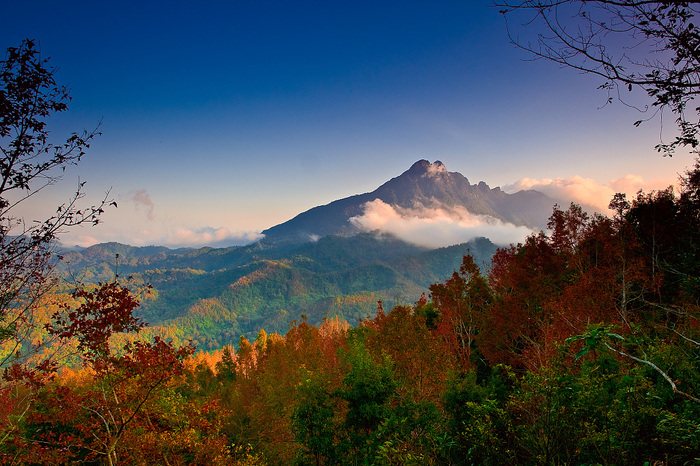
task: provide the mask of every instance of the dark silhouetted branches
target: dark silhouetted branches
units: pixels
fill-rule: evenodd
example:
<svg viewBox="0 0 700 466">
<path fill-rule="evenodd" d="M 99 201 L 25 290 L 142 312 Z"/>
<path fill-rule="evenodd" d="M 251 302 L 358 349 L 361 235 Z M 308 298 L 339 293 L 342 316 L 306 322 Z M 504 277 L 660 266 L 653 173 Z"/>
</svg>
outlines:
<svg viewBox="0 0 700 466">
<path fill-rule="evenodd" d="M 68 166 L 78 164 L 98 130 L 70 134 L 64 141 L 53 141 L 48 128 L 48 119 L 56 114 L 67 111 L 70 100 L 69 90 L 56 82 L 55 71 L 42 56 L 35 41 L 26 39 L 17 47 L 8 48 L 5 57 L 0 63 L 0 342 L 4 349 L 0 366 L 5 367 L 13 361 L 17 355 L 24 358 L 31 349 L 28 336 L 34 323 L 33 312 L 38 302 L 56 283 L 51 273 L 57 257 L 54 253 L 55 240 L 62 229 L 83 224 L 97 224 L 108 202 L 108 194 L 97 205 L 80 207 L 79 203 L 84 195 L 84 182 L 80 182 L 73 196 L 57 207 L 54 214 L 47 219 L 27 219 L 16 213 L 25 200 L 59 181 Z"/>
<path fill-rule="evenodd" d="M 696 97 L 700 92 L 700 32 L 694 22 L 700 3 L 694 2 L 630 0 L 626 1 L 604 0 L 589 1 L 573 0 L 547 0 L 505 1 L 497 0 L 495 4 L 506 19 L 508 34 L 512 42 L 535 58 L 547 59 L 560 65 L 600 77 L 602 82 L 599 88 L 607 92 L 607 103 L 616 99 L 633 108 L 632 91 L 637 88 L 647 95 L 651 105 L 636 106 L 643 113 L 654 110 L 635 122 L 636 126 L 667 110 L 675 116 L 678 133 L 671 142 L 660 141 L 656 149 L 670 156 L 680 147 L 698 148 L 700 125 Z"/>
</svg>

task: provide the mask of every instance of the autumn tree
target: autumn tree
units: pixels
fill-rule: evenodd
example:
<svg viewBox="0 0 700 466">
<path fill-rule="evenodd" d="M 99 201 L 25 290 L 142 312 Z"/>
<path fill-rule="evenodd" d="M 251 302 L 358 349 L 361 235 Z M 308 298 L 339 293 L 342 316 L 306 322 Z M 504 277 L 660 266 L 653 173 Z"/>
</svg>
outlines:
<svg viewBox="0 0 700 466">
<path fill-rule="evenodd" d="M 402 398 L 416 402 L 436 402 L 440 399 L 449 372 L 455 369 L 457 358 L 450 350 L 443 337 L 430 330 L 426 325 L 425 318 L 415 312 L 413 308 L 406 306 L 396 306 L 387 314 L 380 310 L 373 319 L 364 321 L 363 326 L 372 330 L 368 332 L 367 346 L 375 354 L 386 354 L 391 358 L 396 378 L 402 382 L 398 391 Z"/>
<path fill-rule="evenodd" d="M 56 236 L 65 228 L 85 224 L 97 224 L 107 202 L 107 197 L 95 206 L 82 207 L 78 205 L 84 195 L 84 182 L 79 183 L 72 197 L 57 207 L 55 214 L 44 220 L 22 217 L 20 208 L 26 200 L 55 184 L 69 166 L 78 164 L 96 134 L 96 130 L 70 134 L 64 141 L 53 141 L 48 128 L 48 119 L 55 114 L 67 111 L 71 99 L 67 87 L 58 84 L 55 79 L 56 71 L 41 54 L 34 40 L 24 40 L 19 47 L 8 47 L 4 60 L 0 61 L 0 342 L 4 350 L 0 366 L 5 367 L 14 360 L 25 358 L 31 346 L 28 338 L 33 324 L 33 313 L 38 301 L 55 283 L 52 269 L 56 258 L 54 251 Z"/>
<path fill-rule="evenodd" d="M 604 321 L 630 326 L 633 296 L 645 284 L 643 266 L 635 259 L 638 243 L 627 237 L 627 229 L 622 221 L 617 223 L 602 216 L 590 216 L 573 204 L 565 211 L 556 206 L 549 222 L 550 234 L 531 235 L 524 243 L 499 250 L 494 256 L 489 278 L 495 297 L 486 328 L 480 338 L 480 350 L 494 363 L 507 363 L 518 367 L 525 365 L 531 368 L 546 365 L 548 359 L 557 352 L 557 343 L 574 334 L 584 331 L 588 323 Z"/>
<path fill-rule="evenodd" d="M 638 89 L 647 96 L 649 104 L 638 107 L 644 117 L 636 121 L 635 126 L 667 110 L 675 117 L 679 133 L 669 142 L 661 140 L 656 149 L 669 156 L 682 147 L 698 148 L 700 127 L 700 106 L 695 102 L 700 89 L 700 32 L 694 22 L 699 9 L 698 2 L 676 1 L 617 0 L 496 0 L 495 4 L 505 17 L 509 36 L 512 42 L 535 58 L 545 59 L 566 67 L 594 75 L 602 79 L 599 88 L 607 92 L 607 101 L 611 102 L 616 99 L 629 106 L 635 106 L 633 90 Z"/>
<path fill-rule="evenodd" d="M 251 413 L 257 419 L 250 423 L 263 441 L 265 453 L 271 462 L 280 463 L 293 459 L 296 454 L 300 457 L 311 457 L 317 462 L 331 453 L 335 431 L 324 432 L 324 438 L 316 438 L 315 432 L 337 422 L 339 400 L 329 395 L 340 386 L 344 374 L 337 351 L 344 345 L 347 324 L 338 320 L 325 320 L 320 327 L 309 325 L 303 318 L 301 322 L 294 322 L 284 338 L 273 334 L 266 338 L 264 348 L 258 361 L 256 377 L 256 400 L 251 403 Z M 302 447 L 296 453 L 290 446 L 295 439 Z M 260 334 L 254 345 L 259 346 L 261 341 Z"/>
<path fill-rule="evenodd" d="M 35 402 L 23 427 L 19 426 L 14 437 L 14 443 L 25 461 L 45 462 L 52 458 L 60 462 L 77 459 L 102 461 L 110 465 L 134 461 L 144 449 L 135 433 L 157 430 L 148 413 L 161 391 L 171 380 L 184 372 L 184 359 L 195 351 L 190 345 L 178 346 L 156 337 L 151 341 L 136 341 L 116 350 L 110 343 L 111 337 L 118 332 L 137 332 L 146 325 L 132 314 L 140 302 L 129 288 L 115 280 L 89 288 L 78 288 L 73 294 L 80 304 L 76 308 L 66 307 L 55 314 L 52 322 L 46 325 L 47 331 L 59 339 L 75 339 L 83 365 L 92 375 L 87 382 L 76 386 L 48 383 L 38 386 Z M 16 374 L 30 380 L 32 373 L 15 364 L 5 377 L 11 378 Z"/>
<path fill-rule="evenodd" d="M 561 284 L 564 276 L 563 263 L 545 235 L 541 233 L 527 238 L 523 244 L 497 250 L 493 258 L 489 278 L 495 296 L 495 300 L 486 326 L 479 336 L 479 349 L 492 365 L 500 363 L 505 363 L 520 368 L 533 360 L 524 354 L 541 343 L 542 330 L 551 315 L 552 304 L 556 301 L 562 288 Z"/>
<path fill-rule="evenodd" d="M 486 279 L 481 273 L 472 256 L 468 254 L 464 256 L 458 272 L 456 270 L 451 277 L 443 283 L 437 283 L 430 286 L 431 297 L 434 305 L 438 312 L 437 327 L 437 332 L 444 338 L 452 352 L 458 359 L 463 369 L 471 367 L 474 363 L 473 356 L 476 344 L 476 338 L 485 325 L 489 307 L 493 299 L 491 290 Z"/>
<path fill-rule="evenodd" d="M 620 219 L 636 238 L 636 246 L 627 253 L 640 264 L 632 276 L 637 295 L 635 308 L 629 317 L 635 324 L 633 334 L 610 339 L 611 331 L 610 321 L 588 327 L 580 336 L 585 348 L 596 345 L 643 367 L 661 382 L 674 395 L 700 405 L 700 390 L 697 378 L 697 353 L 700 348 L 700 269 L 698 265 L 700 258 L 700 204 L 697 200 L 700 189 L 700 161 L 682 177 L 680 194 L 676 195 L 671 189 L 648 193 L 640 193 L 630 202 L 618 197 Z"/>
<path fill-rule="evenodd" d="M 696 161 L 695 167 L 687 172 L 681 179 L 681 187 L 679 196 L 670 188 L 664 190 L 638 194 L 622 211 L 625 220 L 638 239 L 639 245 L 638 258 L 643 261 L 649 271 L 651 282 L 645 291 L 644 297 L 646 302 L 655 302 L 664 301 L 668 304 L 684 302 L 700 302 L 699 282 L 700 270 L 698 263 L 700 259 L 700 239 L 697 232 L 700 225 L 700 204 L 697 199 L 700 188 L 700 161 Z"/>
</svg>

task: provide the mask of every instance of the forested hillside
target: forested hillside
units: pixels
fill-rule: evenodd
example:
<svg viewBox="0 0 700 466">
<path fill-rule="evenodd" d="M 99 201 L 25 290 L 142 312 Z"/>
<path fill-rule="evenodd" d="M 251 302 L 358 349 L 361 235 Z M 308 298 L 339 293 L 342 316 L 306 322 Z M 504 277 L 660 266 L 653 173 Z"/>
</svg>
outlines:
<svg viewBox="0 0 700 466">
<path fill-rule="evenodd" d="M 211 350 L 237 344 L 239 336 L 254 337 L 260 329 L 285 334 L 291 322 L 305 316 L 309 323 L 318 325 L 326 318 L 338 317 L 354 326 L 359 320 L 373 314 L 379 300 L 394 304 L 411 303 L 427 292 L 429 285 L 446 277 L 459 266 L 462 256 L 469 251 L 481 265 L 487 265 L 497 248 L 484 238 L 469 243 L 433 250 L 412 245 L 386 235 L 361 234 L 350 237 L 328 236 L 317 241 L 299 244 L 262 242 L 243 247 L 222 249 L 172 250 L 154 247 L 139 248 L 113 243 L 97 245 L 80 252 L 64 253 L 63 270 L 86 283 L 112 281 L 116 275 L 132 277 L 132 282 L 151 286 L 151 292 L 136 313 L 164 336 L 178 341 L 193 340 L 198 348 Z"/>
<path fill-rule="evenodd" d="M 620 195 L 613 199 L 614 217 L 589 216 L 574 204 L 566 210 L 555 210 L 550 220 L 550 233 L 530 236 L 525 243 L 498 250 L 487 273 L 467 254 L 456 272 L 430 286 L 430 293 L 409 305 L 380 305 L 374 315 L 353 326 L 336 317 L 315 325 L 301 318 L 284 335 L 261 330 L 254 339 L 241 337 L 236 346 L 209 353 L 161 340 L 130 340 L 113 332 L 138 331 L 143 324 L 129 316 L 137 303 L 132 292 L 115 281 L 73 294 L 45 328 L 46 334 L 73 346 L 83 368 L 61 370 L 41 359 L 5 373 L 15 388 L 5 392 L 2 458 L 7 463 L 46 464 L 105 461 L 112 464 L 417 464 L 696 464 L 700 448 L 700 163 L 685 177 L 680 195 L 670 190 L 641 194 L 629 201 Z M 243 274 L 235 286 L 285 269 L 286 265 L 267 258 L 253 273 Z M 110 347 L 105 345 L 109 336 L 123 343 Z M 291 268 L 285 278 L 295 278 Z"/>
</svg>

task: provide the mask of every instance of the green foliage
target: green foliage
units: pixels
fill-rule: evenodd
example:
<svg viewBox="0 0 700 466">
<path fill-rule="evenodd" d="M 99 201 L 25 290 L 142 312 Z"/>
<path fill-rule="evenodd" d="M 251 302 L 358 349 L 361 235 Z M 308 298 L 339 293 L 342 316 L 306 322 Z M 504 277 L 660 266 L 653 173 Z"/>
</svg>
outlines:
<svg viewBox="0 0 700 466">
<path fill-rule="evenodd" d="M 233 348 L 230 346 L 225 346 L 222 351 L 221 360 L 216 363 L 216 378 L 223 384 L 228 384 L 236 380 L 236 365 L 233 352 Z"/>
<path fill-rule="evenodd" d="M 511 462 L 515 457 L 511 438 L 512 422 L 505 408 L 505 403 L 512 390 L 516 376 L 506 367 L 495 367 L 487 379 L 477 382 L 476 371 L 453 375 L 445 392 L 445 409 L 449 416 L 448 429 L 449 436 L 456 444 L 452 457 L 461 458 L 459 464 L 503 464 Z"/>
<path fill-rule="evenodd" d="M 374 430 L 388 414 L 388 403 L 394 395 L 397 387 L 394 378 L 394 371 L 393 364 L 388 356 L 384 355 L 377 360 L 373 357 L 362 342 L 353 342 L 345 355 L 346 361 L 351 366 L 344 379 L 344 387 L 339 393 L 339 397 L 348 402 L 348 411 L 345 424 L 354 436 L 353 442 L 363 441 L 361 437 Z"/>
<path fill-rule="evenodd" d="M 332 395 L 327 388 L 328 380 L 303 370 L 300 383 L 296 388 L 297 395 L 296 400 L 296 408 L 292 416 L 292 428 L 297 442 L 302 445 L 303 449 L 300 453 L 299 460 L 301 464 L 309 464 L 305 461 L 310 457 L 317 464 L 324 462 L 333 464 L 338 460 L 337 455 L 336 429 L 335 416 L 332 400 Z"/>
<path fill-rule="evenodd" d="M 449 456 L 456 443 L 447 434 L 444 427 L 445 420 L 438 406 L 430 402 L 415 403 L 410 401 L 398 405 L 391 410 L 389 417 L 380 424 L 375 434 L 379 440 L 374 457 L 374 464 L 383 465 L 431 465 L 442 464 L 449 461 Z"/>
<path fill-rule="evenodd" d="M 578 359 L 586 355 L 590 352 L 594 352 L 604 346 L 606 342 L 610 341 L 612 339 L 625 340 L 623 337 L 616 333 L 611 332 L 613 325 L 589 325 L 585 333 L 581 335 L 570 337 L 566 339 L 566 343 L 572 343 L 576 341 L 583 341 L 583 346 L 581 350 L 575 354 L 575 358 Z"/>
</svg>

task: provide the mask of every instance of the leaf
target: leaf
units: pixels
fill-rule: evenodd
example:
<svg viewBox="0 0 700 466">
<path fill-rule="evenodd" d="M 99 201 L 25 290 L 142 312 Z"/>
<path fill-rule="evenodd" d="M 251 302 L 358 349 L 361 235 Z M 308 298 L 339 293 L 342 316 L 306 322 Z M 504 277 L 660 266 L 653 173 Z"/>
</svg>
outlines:
<svg viewBox="0 0 700 466">
<path fill-rule="evenodd" d="M 582 349 L 575 355 L 575 359 L 578 359 L 587 354 L 588 354 L 590 348 L 587 346 Z"/>
</svg>

